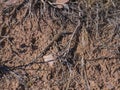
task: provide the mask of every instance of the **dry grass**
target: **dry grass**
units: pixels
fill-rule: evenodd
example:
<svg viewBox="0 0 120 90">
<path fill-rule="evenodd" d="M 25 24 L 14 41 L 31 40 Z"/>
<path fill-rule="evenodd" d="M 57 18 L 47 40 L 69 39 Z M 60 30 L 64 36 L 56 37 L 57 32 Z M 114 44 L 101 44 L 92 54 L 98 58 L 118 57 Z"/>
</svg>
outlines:
<svg viewBox="0 0 120 90">
<path fill-rule="evenodd" d="M 59 5 L 59 0 L 55 1 L 56 0 L 6 0 L 8 1 L 1 0 L 0 5 L 0 74 L 1 82 L 0 88 L 4 90 L 4 89 L 25 90 L 83 90 L 97 90 L 101 89 L 106 90 L 120 90 L 120 77 L 119 79 L 120 71 L 119 73 L 120 65 L 120 8 L 120 4 L 119 0 L 67 0 Z M 45 62 L 43 59 L 44 55 L 53 55 L 55 57 L 54 64 L 52 63 L 52 66 L 49 65 L 49 61 Z M 67 32 L 67 34 L 61 35 L 57 40 L 53 41 L 51 45 L 49 45 L 56 35 L 61 32 Z M 42 57 L 37 57 L 42 54 Z M 12 80 L 12 83 L 9 82 Z M 53 60 L 49 60 L 52 62 Z"/>
</svg>

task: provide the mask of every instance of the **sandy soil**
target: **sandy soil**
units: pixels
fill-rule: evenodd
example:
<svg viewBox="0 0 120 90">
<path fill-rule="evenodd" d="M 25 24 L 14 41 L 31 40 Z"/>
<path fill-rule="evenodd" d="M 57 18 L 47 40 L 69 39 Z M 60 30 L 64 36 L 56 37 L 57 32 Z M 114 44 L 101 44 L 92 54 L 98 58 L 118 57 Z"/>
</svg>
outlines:
<svg viewBox="0 0 120 90">
<path fill-rule="evenodd" d="M 64 6 L 60 8 L 55 5 L 49 3 L 53 0 L 33 0 L 29 1 L 21 0 L 8 0 L 5 2 L 1 0 L 0 9 L 0 71 L 0 90 L 119 90 L 120 88 L 120 17 L 120 3 L 116 1 L 117 2 L 109 2 L 109 0 L 103 0 L 102 4 L 99 0 L 93 0 L 93 2 L 84 2 L 84 0 L 69 0 Z M 65 33 L 59 36 L 60 32 Z M 39 56 L 44 50 L 43 55 Z M 55 40 L 54 38 L 58 36 L 59 37 Z M 49 44 L 54 40 L 54 41 L 51 45 Z M 96 6 L 99 4 L 98 9 Z"/>
</svg>

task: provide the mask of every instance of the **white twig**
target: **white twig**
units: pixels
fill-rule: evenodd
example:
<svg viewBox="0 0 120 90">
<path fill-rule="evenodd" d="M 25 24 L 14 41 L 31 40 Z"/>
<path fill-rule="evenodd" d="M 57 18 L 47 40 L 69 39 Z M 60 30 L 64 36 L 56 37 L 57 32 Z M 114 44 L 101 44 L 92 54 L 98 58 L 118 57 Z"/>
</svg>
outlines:
<svg viewBox="0 0 120 90">
<path fill-rule="evenodd" d="M 78 19 L 78 23 L 70 39 L 67 46 L 68 46 L 66 50 L 66 53 L 68 53 L 70 49 L 70 47 L 72 40 L 75 35 L 76 31 L 77 33 L 78 28 L 80 25 L 80 21 Z"/>
</svg>

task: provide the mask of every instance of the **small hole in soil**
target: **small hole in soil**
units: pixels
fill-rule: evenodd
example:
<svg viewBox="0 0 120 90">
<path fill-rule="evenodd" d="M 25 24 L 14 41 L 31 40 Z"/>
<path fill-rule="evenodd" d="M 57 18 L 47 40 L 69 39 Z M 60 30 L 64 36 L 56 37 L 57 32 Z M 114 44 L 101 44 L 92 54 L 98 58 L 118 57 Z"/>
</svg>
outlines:
<svg viewBox="0 0 120 90">
<path fill-rule="evenodd" d="M 53 76 L 52 72 L 48 74 L 47 79 L 49 80 L 53 78 Z"/>
<path fill-rule="evenodd" d="M 35 44 L 36 40 L 35 38 L 32 38 L 31 43 L 34 44 Z"/>
<path fill-rule="evenodd" d="M 0 43 L 0 48 L 4 48 L 5 44 L 5 42 L 4 41 Z"/>
<path fill-rule="evenodd" d="M 9 72 L 9 67 L 2 65 L 4 66 L 0 66 L 0 78 L 4 76 L 3 75 Z"/>
<path fill-rule="evenodd" d="M 8 38 L 10 42 L 11 42 L 15 39 L 12 37 L 10 37 Z"/>
<path fill-rule="evenodd" d="M 23 43 L 23 44 L 20 45 L 20 48 L 24 48 L 28 46 L 27 45 Z"/>
<path fill-rule="evenodd" d="M 6 32 L 6 28 L 4 26 L 1 31 L 1 36 L 5 36 Z"/>
<path fill-rule="evenodd" d="M 96 65 L 96 70 L 101 71 L 101 66 L 100 65 Z"/>
<path fill-rule="evenodd" d="M 39 48 L 35 45 L 34 45 L 36 41 L 35 37 L 34 39 L 33 37 L 31 41 L 32 45 L 31 46 L 32 50 L 35 50 Z"/>
</svg>

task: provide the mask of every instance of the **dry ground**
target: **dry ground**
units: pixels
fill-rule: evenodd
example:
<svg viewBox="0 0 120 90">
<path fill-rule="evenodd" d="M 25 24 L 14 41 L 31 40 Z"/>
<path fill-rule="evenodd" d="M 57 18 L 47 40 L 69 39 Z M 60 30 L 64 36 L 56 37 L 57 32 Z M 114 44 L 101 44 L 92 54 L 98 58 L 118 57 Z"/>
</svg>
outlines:
<svg viewBox="0 0 120 90">
<path fill-rule="evenodd" d="M 120 90 L 120 4 L 119 0 L 67 0 L 60 5 L 55 4 L 60 0 L 45 0 L 1 0 L 0 3 L 0 90 Z M 61 31 L 62 35 L 58 36 Z"/>
</svg>

